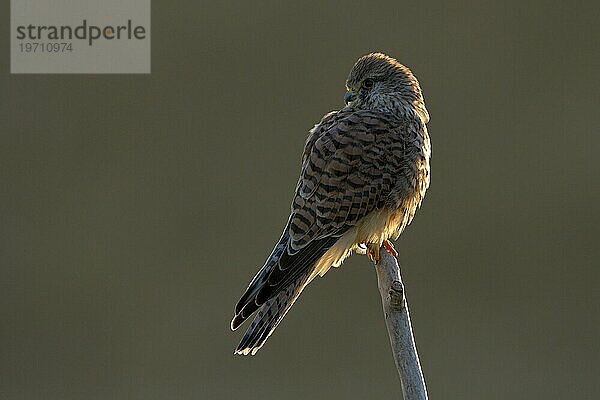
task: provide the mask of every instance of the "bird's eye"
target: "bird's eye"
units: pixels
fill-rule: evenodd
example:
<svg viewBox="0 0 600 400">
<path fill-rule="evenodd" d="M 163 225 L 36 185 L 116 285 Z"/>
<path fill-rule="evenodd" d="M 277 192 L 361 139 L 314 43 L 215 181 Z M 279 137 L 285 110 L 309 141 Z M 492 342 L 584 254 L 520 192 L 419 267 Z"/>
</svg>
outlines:
<svg viewBox="0 0 600 400">
<path fill-rule="evenodd" d="M 372 79 L 368 78 L 364 80 L 362 84 L 363 87 L 369 89 L 373 86 L 374 82 Z"/>
</svg>

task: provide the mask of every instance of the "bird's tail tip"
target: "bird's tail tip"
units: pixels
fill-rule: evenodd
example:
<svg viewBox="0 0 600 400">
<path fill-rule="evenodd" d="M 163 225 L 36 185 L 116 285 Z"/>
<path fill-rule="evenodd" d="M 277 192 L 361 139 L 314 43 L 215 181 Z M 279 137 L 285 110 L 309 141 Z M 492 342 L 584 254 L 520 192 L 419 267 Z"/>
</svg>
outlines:
<svg viewBox="0 0 600 400">
<path fill-rule="evenodd" d="M 295 290 L 291 292 L 282 291 L 274 298 L 268 301 L 261 307 L 252 323 L 246 332 L 235 350 L 234 354 L 245 355 L 255 355 L 263 346 L 269 337 L 271 335 L 296 299 L 302 287 L 297 287 L 298 281 L 295 285 Z M 232 322 L 232 327 L 238 328 L 236 317 Z M 240 323 L 245 319 L 242 312 L 242 319 Z"/>
<path fill-rule="evenodd" d="M 235 355 L 239 355 L 246 356 L 250 355 L 252 356 L 256 355 L 258 351 L 262 346 L 258 347 L 252 347 L 238 348 L 232 353 Z"/>
</svg>

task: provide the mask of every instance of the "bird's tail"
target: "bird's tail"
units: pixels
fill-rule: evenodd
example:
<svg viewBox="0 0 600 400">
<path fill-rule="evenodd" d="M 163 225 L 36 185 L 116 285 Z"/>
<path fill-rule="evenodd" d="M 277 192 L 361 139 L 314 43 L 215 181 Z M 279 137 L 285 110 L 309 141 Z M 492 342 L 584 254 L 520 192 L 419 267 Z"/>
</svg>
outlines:
<svg viewBox="0 0 600 400">
<path fill-rule="evenodd" d="M 235 315 L 231 322 L 231 329 L 235 330 L 256 311 L 257 315 L 244 335 L 235 352 L 237 354 L 254 354 L 260 349 L 294 303 L 305 287 L 315 275 L 315 264 L 336 241 L 337 237 L 328 237 L 311 242 L 297 252 L 291 254 L 287 249 L 287 236 L 283 235 L 265 264 L 252 281 L 235 307 Z"/>
<path fill-rule="evenodd" d="M 304 288 L 308 283 L 309 274 L 304 274 L 298 278 L 275 296 L 266 302 L 260 309 L 246 332 L 234 353 L 243 355 L 254 354 L 261 348 L 292 306 Z"/>
</svg>

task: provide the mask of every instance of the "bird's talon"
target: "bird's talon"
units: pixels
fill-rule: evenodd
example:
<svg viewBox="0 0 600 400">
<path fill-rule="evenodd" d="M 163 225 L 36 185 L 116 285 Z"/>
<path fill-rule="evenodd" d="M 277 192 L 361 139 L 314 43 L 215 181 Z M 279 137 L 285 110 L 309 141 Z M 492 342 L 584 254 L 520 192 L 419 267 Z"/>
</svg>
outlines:
<svg viewBox="0 0 600 400">
<path fill-rule="evenodd" d="M 368 243 L 367 245 L 366 243 L 366 253 L 369 258 L 374 264 L 378 264 L 378 263 L 380 259 L 380 247 L 377 245 L 372 243 Z"/>
<path fill-rule="evenodd" d="M 368 247 L 366 250 L 366 254 L 368 258 L 372 261 L 374 261 L 374 255 L 370 249 Z"/>
<path fill-rule="evenodd" d="M 395 249 L 392 243 L 388 240 L 384 240 L 382 244 L 383 244 L 384 247 L 388 252 L 390 254 L 394 257 L 398 257 L 398 253 Z"/>
</svg>

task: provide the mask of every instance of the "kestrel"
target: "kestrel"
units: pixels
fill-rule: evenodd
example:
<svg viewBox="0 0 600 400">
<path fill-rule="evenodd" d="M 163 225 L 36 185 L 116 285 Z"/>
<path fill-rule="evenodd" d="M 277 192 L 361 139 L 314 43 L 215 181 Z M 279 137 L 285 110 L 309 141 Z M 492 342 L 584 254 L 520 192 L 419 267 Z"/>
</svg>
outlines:
<svg viewBox="0 0 600 400">
<path fill-rule="evenodd" d="M 345 107 L 327 114 L 311 129 L 305 144 L 301 162 L 301 170 L 287 223 L 279 240 L 264 265 L 252 280 L 236 306 L 231 328 L 235 330 L 258 309 L 257 314 L 235 351 L 236 354 L 254 355 L 264 344 L 307 285 L 317 276 L 323 276 L 332 266 L 337 267 L 355 251 L 363 249 L 377 263 L 381 246 L 395 254 L 389 239 L 396 240 L 413 218 L 429 185 L 430 142 L 426 127 L 429 119 L 419 83 L 411 71 L 396 60 L 382 53 L 373 53 L 362 57 L 355 63 L 346 81 Z"/>
</svg>

